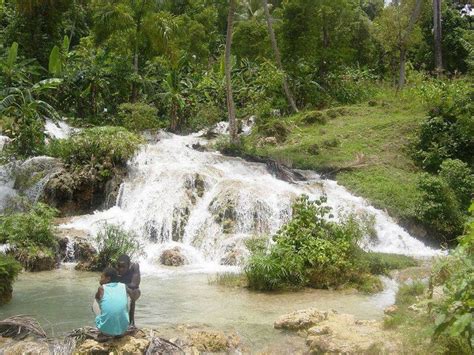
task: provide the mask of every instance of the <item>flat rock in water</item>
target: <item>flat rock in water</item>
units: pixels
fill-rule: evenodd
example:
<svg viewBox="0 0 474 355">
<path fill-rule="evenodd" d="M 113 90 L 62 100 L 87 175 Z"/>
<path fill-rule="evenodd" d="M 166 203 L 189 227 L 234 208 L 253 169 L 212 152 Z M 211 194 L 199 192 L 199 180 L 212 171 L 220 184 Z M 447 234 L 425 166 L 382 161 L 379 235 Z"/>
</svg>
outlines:
<svg viewBox="0 0 474 355">
<path fill-rule="evenodd" d="M 310 353 L 342 353 L 346 354 L 363 353 L 378 353 L 391 354 L 399 353 L 400 344 L 398 339 L 394 333 L 383 329 L 382 323 L 374 320 L 356 320 L 353 315 L 343 314 L 339 314 L 335 311 L 325 312 L 318 311 L 314 309 L 297 311 L 281 317 L 275 324 L 275 328 L 285 329 L 297 331 L 301 335 L 306 336 L 306 342 L 309 347 Z"/>
<path fill-rule="evenodd" d="M 318 324 L 324 320 L 328 318 L 328 312 L 323 312 L 313 308 L 310 309 L 300 310 L 281 316 L 278 320 L 274 322 L 274 328 L 278 329 L 297 330 L 307 329 Z"/>
</svg>

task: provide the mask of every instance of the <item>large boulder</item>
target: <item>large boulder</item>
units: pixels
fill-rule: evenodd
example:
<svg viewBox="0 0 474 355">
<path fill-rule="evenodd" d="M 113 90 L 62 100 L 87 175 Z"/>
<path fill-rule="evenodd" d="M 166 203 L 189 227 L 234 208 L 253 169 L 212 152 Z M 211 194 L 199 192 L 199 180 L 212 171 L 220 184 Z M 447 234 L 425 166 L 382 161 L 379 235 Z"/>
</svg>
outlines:
<svg viewBox="0 0 474 355">
<path fill-rule="evenodd" d="M 182 251 L 180 247 L 174 247 L 174 248 L 167 250 L 163 251 L 160 257 L 160 261 L 162 265 L 169 266 L 181 266 L 187 263 L 187 260 Z"/>
<path fill-rule="evenodd" d="M 114 167 L 110 176 L 106 178 L 100 175 L 94 167 L 90 166 L 85 166 L 80 168 L 71 168 L 63 167 L 52 174 L 44 189 L 43 199 L 49 204 L 60 210 L 63 215 L 72 215 L 92 213 L 95 210 L 110 207 L 115 205 L 118 194 L 118 189 L 126 174 L 126 169 L 123 167 Z"/>
<path fill-rule="evenodd" d="M 25 270 L 35 272 L 42 271 L 46 271 L 53 270 L 58 265 L 58 261 L 56 256 L 52 250 L 46 248 L 36 247 L 31 247 L 29 248 L 11 248 L 7 253 L 15 257 L 15 259 L 21 263 Z"/>
</svg>

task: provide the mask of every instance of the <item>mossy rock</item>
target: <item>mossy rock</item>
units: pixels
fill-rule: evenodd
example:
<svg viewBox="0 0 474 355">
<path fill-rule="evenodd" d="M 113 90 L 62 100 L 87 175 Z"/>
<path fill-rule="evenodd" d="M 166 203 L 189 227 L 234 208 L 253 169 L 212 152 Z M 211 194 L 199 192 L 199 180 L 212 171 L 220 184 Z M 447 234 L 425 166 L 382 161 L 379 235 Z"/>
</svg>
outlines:
<svg viewBox="0 0 474 355">
<path fill-rule="evenodd" d="M 49 249 L 45 247 L 41 247 L 31 246 L 32 247 L 21 248 L 17 248 L 11 252 L 15 259 L 19 261 L 25 270 L 33 272 L 53 270 L 58 264 L 56 256 L 53 250 Z"/>
<path fill-rule="evenodd" d="M 0 254 L 0 305 L 8 303 L 11 300 L 13 291 L 12 285 L 21 270 L 21 265 L 15 260 L 10 256 Z"/>
<path fill-rule="evenodd" d="M 326 124 L 328 120 L 326 114 L 320 111 L 312 111 L 305 113 L 302 117 L 302 122 L 305 124 Z"/>
<path fill-rule="evenodd" d="M 258 129 L 259 133 L 267 137 L 275 137 L 279 143 L 285 142 L 289 135 L 290 135 L 291 131 L 287 124 L 280 119 L 276 120 L 273 120 L 265 123 L 259 126 Z"/>
</svg>

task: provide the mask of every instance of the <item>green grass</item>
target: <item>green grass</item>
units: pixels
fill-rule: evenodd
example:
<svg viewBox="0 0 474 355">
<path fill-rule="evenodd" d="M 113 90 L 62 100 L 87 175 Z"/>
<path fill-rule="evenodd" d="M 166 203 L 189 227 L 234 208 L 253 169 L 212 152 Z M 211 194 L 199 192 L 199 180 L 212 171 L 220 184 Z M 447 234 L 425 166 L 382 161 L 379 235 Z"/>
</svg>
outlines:
<svg viewBox="0 0 474 355">
<path fill-rule="evenodd" d="M 261 145 L 261 134 L 257 130 L 245 141 L 247 149 L 254 154 L 270 157 L 295 168 L 315 170 L 336 178 L 336 180 L 354 193 L 366 198 L 377 207 L 388 211 L 392 216 L 402 219 L 414 218 L 414 208 L 418 193 L 416 183 L 419 170 L 411 160 L 407 151 L 407 147 L 419 124 L 426 116 L 426 109 L 421 102 L 412 102 L 405 99 L 397 98 L 395 92 L 387 92 L 372 100 L 370 105 L 365 103 L 320 111 L 318 117 L 324 116 L 324 120 L 319 119 L 314 123 L 308 123 L 308 116 L 316 113 L 303 112 L 283 119 L 291 131 L 285 141 L 276 145 Z"/>
<path fill-rule="evenodd" d="M 243 274 L 237 273 L 226 272 L 222 273 L 218 273 L 212 277 L 208 278 L 208 284 L 211 285 L 223 286 L 228 287 L 235 288 L 248 287 L 248 282 L 246 276 Z"/>
</svg>

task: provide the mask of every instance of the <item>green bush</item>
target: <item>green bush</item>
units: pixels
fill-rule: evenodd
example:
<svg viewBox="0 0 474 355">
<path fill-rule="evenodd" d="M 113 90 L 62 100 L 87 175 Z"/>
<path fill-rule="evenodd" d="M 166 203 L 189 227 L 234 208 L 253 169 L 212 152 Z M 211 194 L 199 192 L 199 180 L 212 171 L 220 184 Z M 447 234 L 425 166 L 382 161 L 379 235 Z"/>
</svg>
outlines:
<svg viewBox="0 0 474 355">
<path fill-rule="evenodd" d="M 260 245 L 251 249 L 251 256 L 245 268 L 250 287 L 259 290 L 273 290 L 288 287 L 298 287 L 309 286 L 319 288 L 334 287 L 352 281 L 360 271 L 357 264 L 356 257 L 360 249 L 357 244 L 364 234 L 360 223 L 352 216 L 348 216 L 340 223 L 329 220 L 332 216 L 330 208 L 324 205 L 326 201 L 325 197 L 311 202 L 307 196 L 303 196 L 296 201 L 293 207 L 293 215 L 291 221 L 281 228 L 273 238 L 274 243 L 267 251 Z"/>
<path fill-rule="evenodd" d="M 21 265 L 15 260 L 11 256 L 6 256 L 0 253 L 0 305 L 4 304 L 10 301 L 12 294 L 12 285 L 17 276 L 21 270 Z"/>
<path fill-rule="evenodd" d="M 126 128 L 131 131 L 142 131 L 148 129 L 160 128 L 161 127 L 160 123 L 157 118 L 157 109 L 154 107 L 145 103 L 137 102 L 139 103 L 124 103 L 120 105 L 117 118 L 117 124 Z"/>
<path fill-rule="evenodd" d="M 287 123 L 286 123 L 280 118 L 272 119 L 262 123 L 259 123 L 257 127 L 258 132 L 264 136 L 269 137 L 275 137 L 278 142 L 284 142 L 287 138 L 291 132 L 290 128 L 289 128 Z"/>
<path fill-rule="evenodd" d="M 410 267 L 417 266 L 418 262 L 414 258 L 407 256 L 403 255 L 383 253 L 370 252 L 366 253 L 363 259 L 367 264 L 368 271 L 372 274 L 379 275 L 387 275 L 391 270 L 402 269 Z"/>
<path fill-rule="evenodd" d="M 416 208 L 416 214 L 418 219 L 435 230 L 444 235 L 445 239 L 453 238 L 462 232 L 462 228 L 465 218 L 459 202 L 456 197 L 456 195 L 448 185 L 445 180 L 439 177 L 425 173 L 419 178 L 418 187 L 421 193 Z"/>
<path fill-rule="evenodd" d="M 57 213 L 56 210 L 42 203 L 38 203 L 31 207 L 30 211 L 11 214 L 0 217 L 0 243 L 8 243 L 18 248 L 39 247 L 43 247 L 49 249 L 55 249 L 57 245 L 57 241 L 53 233 L 52 226 L 52 222 Z"/>
<path fill-rule="evenodd" d="M 333 99 L 342 104 L 352 104 L 367 100 L 375 94 L 375 82 L 378 77 L 368 70 L 364 70 L 346 67 L 343 71 L 330 73 L 327 77 L 327 90 L 329 94 Z"/>
<path fill-rule="evenodd" d="M 422 123 L 421 127 L 413 146 L 413 157 L 423 168 L 431 172 L 437 172 L 444 160 L 449 159 L 458 159 L 463 161 L 470 165 L 474 164 L 474 91 L 471 86 L 461 82 L 455 82 L 449 85 L 443 83 L 444 90 L 436 91 L 436 94 L 427 95 L 431 100 L 432 107 L 428 119 Z"/>
<path fill-rule="evenodd" d="M 460 204 L 461 209 L 465 211 L 469 207 L 474 190 L 474 175 L 467 164 L 459 160 L 447 159 L 441 165 L 439 173 L 440 178 L 444 180 L 453 191 Z"/>
<path fill-rule="evenodd" d="M 74 135 L 68 139 L 52 141 L 49 147 L 49 155 L 61 158 L 68 166 L 91 166 L 101 174 L 105 176 L 109 175 L 114 166 L 123 166 L 134 155 L 142 141 L 140 137 L 121 127 L 104 126 L 86 129 Z"/>
<path fill-rule="evenodd" d="M 448 268 L 442 268 L 449 273 L 445 277 L 444 291 L 446 295 L 439 304 L 435 305 L 434 310 L 436 315 L 435 326 L 435 339 L 444 338 L 444 343 L 447 338 L 462 340 L 459 342 L 446 342 L 456 347 L 456 349 L 447 349 L 455 352 L 460 349 L 470 349 L 465 353 L 471 353 L 474 349 L 474 218 L 470 219 L 465 235 L 459 239 L 459 245 L 447 259 L 440 262 L 448 265 Z M 474 202 L 470 210 L 474 216 Z"/>
<path fill-rule="evenodd" d="M 421 193 L 416 209 L 417 216 L 422 222 L 431 227 L 448 238 L 454 238 L 461 233 L 466 217 L 468 208 L 474 188 L 474 176 L 466 163 L 459 160 L 446 159 L 441 165 L 438 176 L 431 175 L 426 173 L 421 176 L 418 182 L 418 186 Z"/>
<path fill-rule="evenodd" d="M 98 233 L 95 238 L 96 241 L 98 254 L 93 262 L 91 266 L 91 270 L 96 271 L 101 271 L 106 267 L 115 264 L 119 256 L 126 253 L 131 258 L 141 255 L 143 252 L 143 247 L 134 233 L 125 231 L 122 227 L 115 225 L 105 225 L 102 230 Z"/>
</svg>

